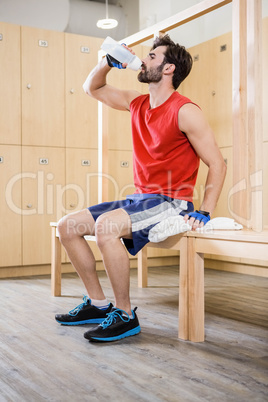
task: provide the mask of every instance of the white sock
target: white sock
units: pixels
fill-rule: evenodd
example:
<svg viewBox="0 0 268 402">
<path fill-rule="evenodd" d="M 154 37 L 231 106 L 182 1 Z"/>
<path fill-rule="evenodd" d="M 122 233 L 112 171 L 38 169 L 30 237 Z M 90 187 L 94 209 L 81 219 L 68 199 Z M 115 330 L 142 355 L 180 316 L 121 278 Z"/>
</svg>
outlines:
<svg viewBox="0 0 268 402">
<path fill-rule="evenodd" d="M 101 300 L 91 299 L 91 305 L 92 305 L 100 309 L 104 310 L 108 308 L 110 303 L 109 303 L 107 299 Z"/>
</svg>

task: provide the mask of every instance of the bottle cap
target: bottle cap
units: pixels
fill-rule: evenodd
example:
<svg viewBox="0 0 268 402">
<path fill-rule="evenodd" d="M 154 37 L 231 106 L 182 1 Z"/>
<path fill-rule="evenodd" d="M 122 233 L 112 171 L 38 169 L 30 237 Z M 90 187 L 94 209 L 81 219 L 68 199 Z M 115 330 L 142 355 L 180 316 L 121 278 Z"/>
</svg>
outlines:
<svg viewBox="0 0 268 402">
<path fill-rule="evenodd" d="M 133 70 L 139 70 L 141 67 L 142 63 L 140 59 L 136 56 L 131 62 L 132 63 L 129 63 L 127 67 L 131 68 Z"/>
</svg>

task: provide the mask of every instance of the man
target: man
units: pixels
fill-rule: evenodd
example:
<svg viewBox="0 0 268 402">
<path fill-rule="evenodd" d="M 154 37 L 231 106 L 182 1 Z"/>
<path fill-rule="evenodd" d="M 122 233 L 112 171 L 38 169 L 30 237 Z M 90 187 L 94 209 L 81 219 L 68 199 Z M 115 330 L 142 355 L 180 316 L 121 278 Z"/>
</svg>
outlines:
<svg viewBox="0 0 268 402">
<path fill-rule="evenodd" d="M 126 248 L 134 256 L 148 241 L 148 233 L 155 225 L 168 216 L 181 214 L 194 230 L 208 221 L 215 207 L 223 185 L 226 169 L 222 156 L 216 144 L 213 133 L 198 106 L 179 94 L 176 90 L 180 84 L 189 74 L 192 66 L 192 58 L 188 52 L 166 36 L 155 39 L 153 47 L 147 57 L 142 60 L 142 67 L 137 80 L 149 84 L 149 95 L 143 95 L 133 90 L 120 90 L 107 84 L 106 77 L 113 66 L 126 68 L 108 55 L 90 73 L 84 85 L 87 94 L 113 108 L 131 112 L 133 147 L 134 180 L 136 192 L 125 200 L 102 204 L 68 215 L 61 220 L 58 227 L 61 242 L 65 248 L 72 263 L 84 283 L 89 297 L 84 297 L 83 303 L 67 314 L 56 315 L 56 320 L 63 325 L 75 325 L 89 323 L 100 323 L 83 335 L 91 341 L 112 341 L 140 333 L 140 326 L 135 310 L 131 309 L 129 293 L 129 260 Z M 87 243 L 84 239 L 84 235 L 95 235 L 97 244 L 101 252 L 105 268 L 113 289 L 115 306 L 108 302 L 100 285 L 95 267 L 95 259 Z M 209 167 L 204 197 L 200 211 L 193 212 L 192 196 L 199 165 L 199 158 Z"/>
</svg>

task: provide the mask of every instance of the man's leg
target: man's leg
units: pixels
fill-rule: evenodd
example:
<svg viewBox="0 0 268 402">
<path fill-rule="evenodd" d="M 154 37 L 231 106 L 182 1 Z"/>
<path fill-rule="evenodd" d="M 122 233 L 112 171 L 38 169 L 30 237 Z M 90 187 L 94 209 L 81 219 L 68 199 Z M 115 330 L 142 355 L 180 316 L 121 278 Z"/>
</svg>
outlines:
<svg viewBox="0 0 268 402">
<path fill-rule="evenodd" d="M 84 284 L 90 298 L 100 300 L 106 299 L 101 287 L 96 270 L 96 264 L 94 256 L 87 242 L 83 236 L 88 235 L 95 235 L 95 221 L 88 209 L 86 209 L 81 211 L 70 214 L 61 219 L 58 225 L 59 236 L 60 240 L 66 251 L 71 262 Z"/>
<path fill-rule="evenodd" d="M 129 259 L 125 246 L 121 242 L 120 238 L 131 238 L 131 221 L 129 215 L 122 209 L 118 209 L 100 215 L 96 222 L 95 233 L 97 244 L 101 252 L 105 268 L 113 289 L 116 307 L 125 311 L 130 315 L 132 314 L 129 293 L 129 286 L 130 282 L 129 275 L 130 266 Z"/>
</svg>

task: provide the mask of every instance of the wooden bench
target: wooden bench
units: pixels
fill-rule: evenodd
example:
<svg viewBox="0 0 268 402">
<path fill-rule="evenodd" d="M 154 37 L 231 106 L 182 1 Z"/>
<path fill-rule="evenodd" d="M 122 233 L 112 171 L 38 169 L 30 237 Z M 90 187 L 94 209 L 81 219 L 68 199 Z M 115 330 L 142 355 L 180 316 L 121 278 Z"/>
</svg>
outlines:
<svg viewBox="0 0 268 402">
<path fill-rule="evenodd" d="M 228 231 L 226 230 L 215 230 L 208 233 L 190 232 L 173 236 L 160 243 L 150 243 L 138 253 L 138 287 L 147 287 L 148 277 L 147 248 L 151 247 L 171 249 L 180 251 L 179 300 L 179 323 L 178 338 L 185 340 L 189 340 L 193 342 L 203 342 L 205 338 L 204 317 L 204 253 L 210 254 L 268 261 L 268 230 L 260 233 L 249 230 Z M 56 223 L 50 223 L 52 230 L 51 281 L 52 295 L 57 296 L 61 296 L 61 248 L 56 227 Z M 95 241 L 95 236 L 85 236 L 86 240 L 91 241 Z"/>
<path fill-rule="evenodd" d="M 179 338 L 196 342 L 201 342 L 205 339 L 204 316 L 204 253 L 215 255 L 252 259 L 266 261 L 268 267 L 268 231 L 257 232 L 246 230 L 216 230 L 205 233 L 196 232 L 196 231 L 187 232 L 186 237 L 180 238 L 176 235 L 169 238 L 163 242 L 159 243 L 150 243 L 141 251 L 140 264 L 139 270 L 143 275 L 142 286 L 147 286 L 147 247 L 159 247 L 175 249 L 180 249 L 180 267 L 179 290 Z"/>
</svg>

